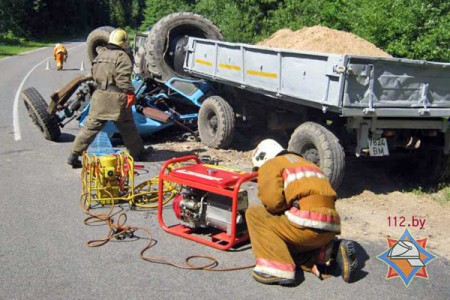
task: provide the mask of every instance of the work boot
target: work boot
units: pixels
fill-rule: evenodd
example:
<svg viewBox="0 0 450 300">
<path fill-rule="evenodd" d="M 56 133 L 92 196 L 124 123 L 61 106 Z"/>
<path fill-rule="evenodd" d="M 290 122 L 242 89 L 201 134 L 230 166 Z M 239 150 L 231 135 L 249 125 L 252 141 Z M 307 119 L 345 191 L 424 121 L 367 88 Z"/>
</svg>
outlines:
<svg viewBox="0 0 450 300">
<path fill-rule="evenodd" d="M 81 168 L 82 166 L 82 164 L 80 160 L 79 159 L 79 155 L 75 153 L 70 153 L 70 154 L 68 158 L 67 163 L 72 166 L 72 168 L 76 169 L 77 168 Z"/>
<path fill-rule="evenodd" d="M 144 148 L 144 150 L 142 150 L 137 159 L 137 161 L 150 161 L 152 157 L 153 151 L 154 153 L 154 148 L 150 146 L 146 147 L 148 148 Z"/>
<path fill-rule="evenodd" d="M 255 280 L 261 283 L 271 285 L 271 284 L 286 285 L 293 285 L 295 281 L 296 280 L 292 279 L 283 278 L 275 276 L 260 272 L 256 271 L 253 271 L 252 275 Z"/>
<path fill-rule="evenodd" d="M 353 279 L 357 271 L 358 263 L 357 259 L 355 256 L 355 246 L 353 242 L 348 240 L 339 240 L 338 247 L 336 255 L 336 261 L 340 272 L 342 277 L 345 282 L 351 282 Z"/>
</svg>

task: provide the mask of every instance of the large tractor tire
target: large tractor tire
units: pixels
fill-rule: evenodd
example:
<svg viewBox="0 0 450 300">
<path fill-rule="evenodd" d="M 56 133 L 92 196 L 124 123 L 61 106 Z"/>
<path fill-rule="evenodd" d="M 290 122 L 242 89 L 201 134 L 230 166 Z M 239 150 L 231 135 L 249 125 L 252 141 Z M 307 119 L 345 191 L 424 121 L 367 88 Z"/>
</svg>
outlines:
<svg viewBox="0 0 450 300">
<path fill-rule="evenodd" d="M 88 36 L 86 41 L 87 47 L 87 54 L 90 62 L 92 62 L 94 58 L 98 55 L 99 47 L 103 47 L 107 45 L 107 44 L 109 40 L 110 33 L 116 28 L 109 26 L 102 26 L 92 31 Z"/>
<path fill-rule="evenodd" d="M 443 153 L 442 149 L 430 149 L 425 147 L 413 153 L 407 158 L 402 161 L 400 166 L 405 172 L 408 178 L 412 179 L 412 182 L 426 187 L 433 186 L 439 183 L 450 183 L 450 155 Z"/>
<path fill-rule="evenodd" d="M 61 134 L 60 128 L 57 120 L 55 116 L 49 114 L 47 111 L 48 106 L 46 102 L 40 94 L 35 88 L 31 87 L 23 91 L 22 94 L 24 101 L 25 106 L 33 122 L 40 130 L 43 134 L 45 138 L 52 141 L 56 141 Z"/>
<path fill-rule="evenodd" d="M 296 129 L 291 136 L 288 146 L 288 150 L 300 154 L 306 159 L 312 162 L 321 168 L 333 187 L 336 189 L 340 186 L 344 178 L 345 164 L 345 154 L 343 149 L 339 142 L 338 138 L 330 131 L 321 125 L 313 122 L 305 122 L 296 128 Z"/>
<path fill-rule="evenodd" d="M 187 36 L 218 40 L 223 40 L 223 37 L 218 28 L 209 20 L 197 14 L 182 12 L 168 15 L 160 20 L 153 26 L 148 35 L 147 42 L 145 59 L 147 64 L 147 69 L 154 77 L 165 81 L 170 78 L 175 76 L 180 77 L 186 77 L 187 75 L 183 69 L 184 58 L 186 54 Z"/>
<path fill-rule="evenodd" d="M 203 144 L 213 148 L 225 148 L 229 146 L 233 140 L 235 125 L 235 118 L 233 109 L 224 99 L 218 96 L 209 96 L 202 104 L 199 111 L 198 120 L 198 127 L 200 138 Z"/>
</svg>

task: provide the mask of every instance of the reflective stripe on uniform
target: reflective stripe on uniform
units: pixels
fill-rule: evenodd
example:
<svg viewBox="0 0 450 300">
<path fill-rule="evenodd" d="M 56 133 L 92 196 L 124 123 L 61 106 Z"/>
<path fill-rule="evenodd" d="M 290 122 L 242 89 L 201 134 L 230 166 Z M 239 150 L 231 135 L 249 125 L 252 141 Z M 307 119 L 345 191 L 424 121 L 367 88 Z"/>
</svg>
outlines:
<svg viewBox="0 0 450 300">
<path fill-rule="evenodd" d="M 274 276 L 275 276 L 288 279 L 294 279 L 295 275 L 295 265 L 294 265 L 283 263 L 267 260 L 268 259 L 257 258 L 256 261 L 256 265 L 254 269 L 254 271 L 260 272 Z"/>
<path fill-rule="evenodd" d="M 316 167 L 310 166 L 302 166 L 304 167 L 288 168 L 284 169 L 282 176 L 283 176 L 284 182 L 284 189 L 286 189 L 290 183 L 291 183 L 299 179 L 306 178 L 310 178 L 314 177 L 319 178 L 326 179 L 325 174 L 324 176 L 323 171 Z"/>
<path fill-rule="evenodd" d="M 295 224 L 305 227 L 318 229 L 331 231 L 336 232 L 340 232 L 340 220 L 339 216 L 335 215 L 325 214 L 317 212 L 313 212 L 308 210 L 300 210 L 294 207 L 293 206 L 290 210 L 285 212 L 286 217 L 287 215 L 288 220 Z"/>
</svg>

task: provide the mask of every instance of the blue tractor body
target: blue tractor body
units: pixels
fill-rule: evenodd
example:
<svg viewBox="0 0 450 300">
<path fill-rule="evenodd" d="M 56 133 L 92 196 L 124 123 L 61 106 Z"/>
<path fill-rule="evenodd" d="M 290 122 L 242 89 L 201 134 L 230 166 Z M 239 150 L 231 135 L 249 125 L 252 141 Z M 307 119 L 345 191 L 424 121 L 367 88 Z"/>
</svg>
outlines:
<svg viewBox="0 0 450 300">
<path fill-rule="evenodd" d="M 190 127 L 194 127 L 197 123 L 198 111 L 201 105 L 201 100 L 211 89 L 209 85 L 202 81 L 175 77 L 168 80 L 163 84 L 164 88 L 154 91 L 149 91 L 147 84 L 140 76 L 136 76 L 132 82 L 136 92 L 136 101 L 138 105 L 154 108 L 165 112 L 171 115 L 173 119 Z M 172 119 L 164 123 L 146 116 L 138 111 L 136 105 L 133 105 L 132 112 L 137 128 L 141 136 L 145 138 L 161 130 L 174 125 Z M 113 122 L 108 122 L 102 130 L 107 133 L 108 137 L 112 140 L 120 137 L 119 132 Z M 83 126 L 90 108 L 90 102 L 81 113 L 79 118 L 80 126 Z M 181 112 L 175 107 L 182 106 L 185 108 Z M 166 109 L 162 109 L 160 103 L 165 102 Z"/>
</svg>

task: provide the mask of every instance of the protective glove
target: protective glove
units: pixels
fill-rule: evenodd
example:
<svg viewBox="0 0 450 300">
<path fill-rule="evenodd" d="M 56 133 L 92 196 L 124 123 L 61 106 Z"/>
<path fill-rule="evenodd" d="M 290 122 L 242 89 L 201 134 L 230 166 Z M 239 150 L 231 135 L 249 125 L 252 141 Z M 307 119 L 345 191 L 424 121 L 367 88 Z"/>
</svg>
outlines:
<svg viewBox="0 0 450 300">
<path fill-rule="evenodd" d="M 132 108 L 130 107 L 134 104 L 135 100 L 135 94 L 133 93 L 128 94 L 127 92 L 126 96 L 127 94 L 127 103 L 126 108 Z"/>
</svg>

